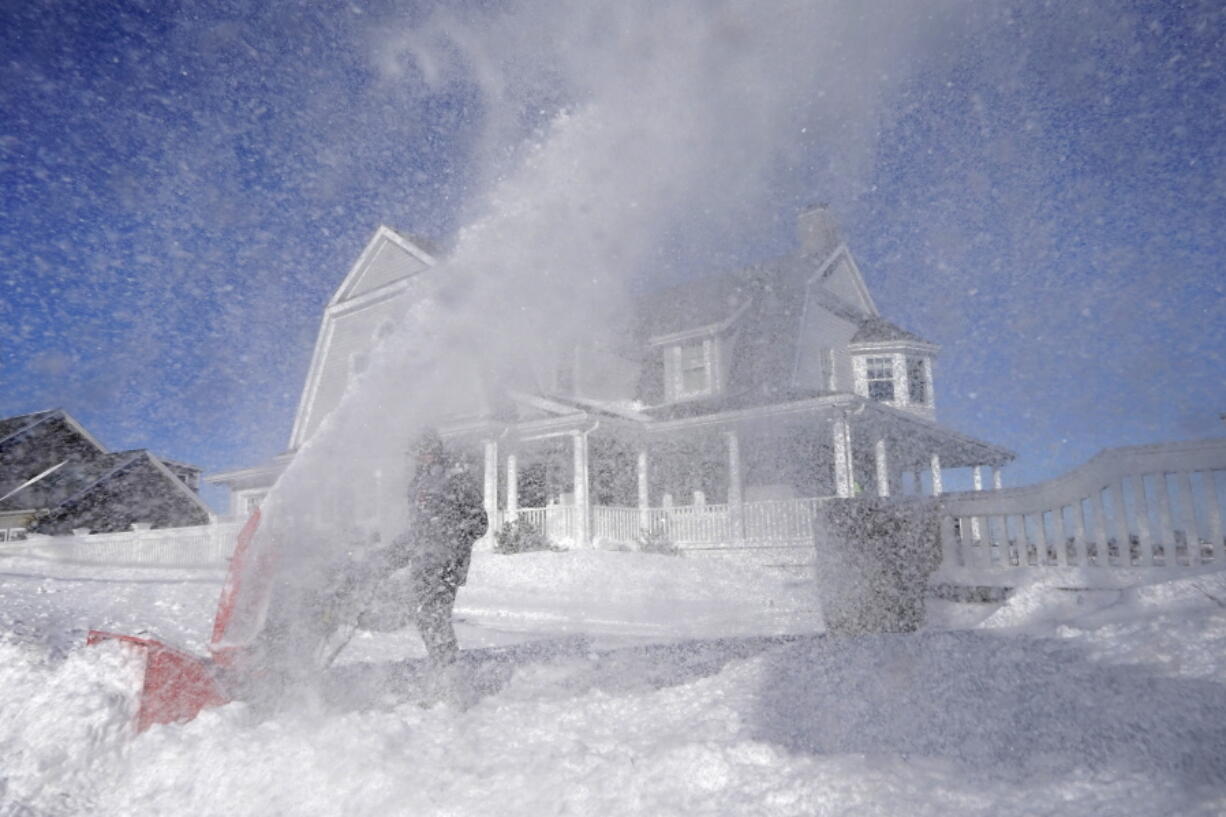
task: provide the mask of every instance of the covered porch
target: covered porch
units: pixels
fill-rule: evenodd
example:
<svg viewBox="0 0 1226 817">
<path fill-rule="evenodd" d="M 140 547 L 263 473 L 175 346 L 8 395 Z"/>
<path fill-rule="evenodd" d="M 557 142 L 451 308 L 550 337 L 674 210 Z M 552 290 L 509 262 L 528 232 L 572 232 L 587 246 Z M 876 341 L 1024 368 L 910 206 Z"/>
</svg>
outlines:
<svg viewBox="0 0 1226 817">
<path fill-rule="evenodd" d="M 631 412 L 572 411 L 556 416 L 446 431 L 483 462 L 485 507 L 494 530 L 511 521 L 529 524 L 553 541 L 572 547 L 638 548 L 644 536 L 662 537 L 686 550 L 719 552 L 754 548 L 766 562 L 788 550 L 811 547 L 813 522 L 821 503 L 835 497 L 942 494 L 949 469 L 967 469 L 975 491 L 1001 487 L 1001 469 L 1013 453 L 941 427 L 921 417 L 851 395 L 842 394 L 665 420 Z"/>
</svg>

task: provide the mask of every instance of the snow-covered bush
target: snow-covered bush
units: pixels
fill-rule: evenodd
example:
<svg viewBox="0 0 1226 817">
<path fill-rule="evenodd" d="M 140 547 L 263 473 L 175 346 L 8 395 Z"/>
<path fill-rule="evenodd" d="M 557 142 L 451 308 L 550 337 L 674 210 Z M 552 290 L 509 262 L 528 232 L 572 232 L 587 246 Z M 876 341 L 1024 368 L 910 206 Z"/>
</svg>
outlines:
<svg viewBox="0 0 1226 817">
<path fill-rule="evenodd" d="M 924 604 L 929 576 L 941 564 L 937 512 L 935 502 L 904 502 L 859 498 L 827 501 L 817 521 L 817 576 L 827 628 L 832 633 L 903 632 L 918 630 L 924 622 Z"/>
<path fill-rule="evenodd" d="M 680 556 L 682 552 L 673 541 L 667 529 L 663 527 L 658 527 L 653 529 L 645 529 L 641 531 L 638 540 L 639 550 L 646 553 Z"/>
<path fill-rule="evenodd" d="M 495 535 L 495 543 L 494 552 L 501 554 L 515 554 L 542 551 L 558 551 L 563 550 L 552 543 L 545 534 L 532 524 L 524 520 L 516 520 L 512 522 L 505 522 Z"/>
</svg>

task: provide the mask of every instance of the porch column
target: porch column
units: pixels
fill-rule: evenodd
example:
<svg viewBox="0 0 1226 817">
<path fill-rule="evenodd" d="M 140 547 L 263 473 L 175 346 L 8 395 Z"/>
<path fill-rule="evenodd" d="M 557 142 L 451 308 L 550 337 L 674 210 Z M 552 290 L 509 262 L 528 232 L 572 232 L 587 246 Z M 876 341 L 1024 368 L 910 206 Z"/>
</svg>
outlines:
<svg viewBox="0 0 1226 817">
<path fill-rule="evenodd" d="M 506 521 L 513 522 L 518 519 L 518 478 L 517 453 L 509 452 L 506 459 Z"/>
<path fill-rule="evenodd" d="M 493 534 L 498 528 L 498 448 L 497 441 L 491 439 L 484 441 L 484 469 L 483 506 L 487 515 L 488 523 L 487 537 L 492 541 Z"/>
<path fill-rule="evenodd" d="M 939 454 L 934 452 L 931 456 L 930 465 L 932 481 L 932 496 L 938 496 L 943 492 L 941 466 Z"/>
<path fill-rule="evenodd" d="M 854 481 L 852 454 L 850 443 L 849 423 L 846 418 L 840 417 L 833 424 L 834 473 L 836 492 L 837 496 L 843 498 L 852 497 L 854 490 Z"/>
<path fill-rule="evenodd" d="M 983 490 L 982 470 L 981 466 L 977 465 L 972 467 L 972 486 L 974 491 L 978 492 Z M 976 516 L 971 518 L 971 534 L 973 540 L 978 541 L 982 540 L 982 531 L 980 523 L 980 517 Z"/>
<path fill-rule="evenodd" d="M 742 541 L 744 537 L 743 510 L 743 486 L 741 460 L 739 448 L 739 436 L 735 430 L 725 432 L 728 452 L 728 498 L 730 532 L 734 541 Z"/>
<path fill-rule="evenodd" d="M 888 464 L 886 443 L 885 439 L 879 439 L 875 444 L 875 460 L 878 497 L 890 497 L 890 472 Z"/>
<path fill-rule="evenodd" d="M 649 509 L 650 503 L 648 477 L 648 453 L 645 445 L 638 448 L 636 465 L 637 477 L 637 497 L 639 513 L 639 525 L 641 530 L 646 531 L 650 529 Z"/>
<path fill-rule="evenodd" d="M 588 474 L 588 445 L 587 434 L 580 432 L 573 432 L 574 449 L 573 468 L 574 473 L 573 486 L 575 509 L 575 537 L 576 547 L 587 547 L 590 542 L 590 508 Z"/>
<path fill-rule="evenodd" d="M 998 466 L 992 466 L 992 481 L 994 490 L 1001 490 L 1003 486 L 1001 468 Z"/>
</svg>

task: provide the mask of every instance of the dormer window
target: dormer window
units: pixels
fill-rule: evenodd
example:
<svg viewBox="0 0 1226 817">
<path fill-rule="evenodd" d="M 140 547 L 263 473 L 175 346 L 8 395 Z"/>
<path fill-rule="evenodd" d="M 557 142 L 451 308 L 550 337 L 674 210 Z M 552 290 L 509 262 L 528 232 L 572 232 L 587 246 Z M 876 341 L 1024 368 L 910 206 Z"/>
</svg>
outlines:
<svg viewBox="0 0 1226 817">
<path fill-rule="evenodd" d="M 867 386 L 867 395 L 870 399 L 881 402 L 892 402 L 895 398 L 895 388 L 893 368 L 893 359 L 890 355 L 879 357 L 868 357 L 865 361 L 865 375 Z"/>
<path fill-rule="evenodd" d="M 684 396 L 705 393 L 709 391 L 709 362 L 706 347 L 702 341 L 682 345 L 680 355 L 680 394 Z"/>
<path fill-rule="evenodd" d="M 939 350 L 937 346 L 901 329 L 877 316 L 864 321 L 847 347 L 852 357 L 855 393 L 860 396 L 899 409 L 907 410 L 929 419 L 934 419 L 933 360 Z"/>
<path fill-rule="evenodd" d="M 718 391 L 717 357 L 716 339 L 708 338 L 684 341 L 664 348 L 667 400 L 680 400 L 709 395 Z"/>
</svg>

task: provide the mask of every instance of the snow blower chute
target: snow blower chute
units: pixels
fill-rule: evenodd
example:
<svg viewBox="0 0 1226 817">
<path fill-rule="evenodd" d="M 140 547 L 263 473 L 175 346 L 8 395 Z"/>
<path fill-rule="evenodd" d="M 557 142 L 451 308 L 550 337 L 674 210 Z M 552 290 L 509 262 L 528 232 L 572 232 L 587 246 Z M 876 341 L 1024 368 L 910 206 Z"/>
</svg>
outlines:
<svg viewBox="0 0 1226 817">
<path fill-rule="evenodd" d="M 219 602 L 209 647 L 210 657 L 200 657 L 154 639 L 90 630 L 87 640 L 88 646 L 112 639 L 143 651 L 145 659 L 144 675 L 135 727 L 139 734 L 154 724 L 191 720 L 204 708 L 228 703 L 233 697 L 227 689 L 226 677 L 242 670 L 243 650 L 256 637 L 271 588 L 273 554 L 268 546 L 258 551 L 253 544 L 261 513 L 256 510 L 239 533 Z"/>
</svg>

